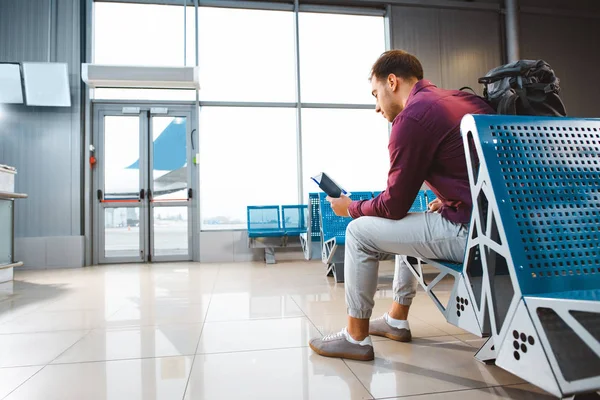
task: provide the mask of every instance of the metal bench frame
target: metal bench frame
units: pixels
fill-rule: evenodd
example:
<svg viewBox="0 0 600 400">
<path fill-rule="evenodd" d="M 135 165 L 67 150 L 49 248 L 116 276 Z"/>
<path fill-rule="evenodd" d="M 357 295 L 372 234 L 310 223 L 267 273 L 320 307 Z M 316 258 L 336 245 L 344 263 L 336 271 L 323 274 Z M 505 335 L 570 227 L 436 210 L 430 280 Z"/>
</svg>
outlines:
<svg viewBox="0 0 600 400">
<path fill-rule="evenodd" d="M 473 204 L 473 213 L 462 277 L 482 333 L 491 336 L 477 354 L 478 359 L 491 362 L 558 397 L 566 397 L 600 390 L 600 270 L 598 260 L 600 253 L 600 184 L 600 119 L 589 119 L 467 115 L 462 120 L 461 129 L 467 159 Z M 461 321 L 447 320 L 462 328 Z M 473 154 L 477 154 L 478 164 L 474 162 Z"/>
<path fill-rule="evenodd" d="M 600 254 L 600 161 L 600 119 L 549 118 L 504 116 L 467 115 L 462 119 L 461 128 L 468 167 L 473 205 L 469 236 L 463 265 L 454 267 L 438 260 L 397 258 L 397 262 L 408 262 L 419 282 L 449 322 L 478 336 L 490 337 L 474 356 L 481 361 L 495 364 L 558 397 L 565 398 L 598 391 L 600 387 L 600 269 L 597 261 Z M 450 273 L 455 279 L 450 302 L 444 307 L 436 297 L 433 289 L 438 282 Z M 424 279 L 421 266 L 425 262 L 440 270 L 439 276 L 429 283 Z M 568 257 L 556 257 L 561 252 Z"/>
</svg>

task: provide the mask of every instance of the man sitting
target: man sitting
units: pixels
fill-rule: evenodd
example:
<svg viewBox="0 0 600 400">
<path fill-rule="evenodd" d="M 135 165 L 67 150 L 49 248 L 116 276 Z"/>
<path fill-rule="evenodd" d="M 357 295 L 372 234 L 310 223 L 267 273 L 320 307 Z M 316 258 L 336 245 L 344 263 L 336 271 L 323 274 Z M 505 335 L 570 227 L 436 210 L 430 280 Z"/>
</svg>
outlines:
<svg viewBox="0 0 600 400">
<path fill-rule="evenodd" d="M 373 66 L 370 77 L 373 95 L 376 99 L 376 111 L 393 124 L 389 143 L 390 167 L 386 190 L 373 200 L 353 201 L 345 196 L 329 200 L 336 215 L 354 218 L 346 230 L 345 255 L 345 290 L 349 325 L 340 332 L 310 341 L 310 347 L 319 355 L 360 360 L 374 360 L 374 353 L 370 335 L 384 336 L 397 341 L 407 342 L 412 339 L 407 318 L 409 308 L 416 293 L 417 282 L 408 265 L 402 264 L 396 267 L 393 285 L 394 300 L 389 311 L 379 318 L 370 321 L 377 286 L 379 261 L 397 254 L 401 255 L 462 262 L 466 246 L 472 205 L 466 162 L 460 128 L 461 119 L 466 114 L 495 114 L 494 110 L 478 96 L 461 91 L 439 89 L 423 77 L 423 69 L 417 57 L 400 50 L 393 50 L 383 53 Z M 407 213 L 424 181 L 436 194 L 437 200 L 430 203 L 429 213 Z"/>
</svg>

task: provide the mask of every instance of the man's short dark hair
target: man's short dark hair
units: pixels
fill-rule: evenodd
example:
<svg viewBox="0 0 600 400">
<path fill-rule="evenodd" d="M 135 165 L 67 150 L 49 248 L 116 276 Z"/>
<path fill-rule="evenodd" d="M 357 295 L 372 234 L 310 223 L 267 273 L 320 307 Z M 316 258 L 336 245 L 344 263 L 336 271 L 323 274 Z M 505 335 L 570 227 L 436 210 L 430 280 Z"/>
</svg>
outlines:
<svg viewBox="0 0 600 400">
<path fill-rule="evenodd" d="M 375 63 L 372 68 L 369 79 L 386 79 L 391 73 L 401 78 L 408 79 L 415 78 L 419 80 L 423 79 L 423 69 L 419 60 L 414 56 L 402 50 L 390 50 L 383 53 Z"/>
</svg>

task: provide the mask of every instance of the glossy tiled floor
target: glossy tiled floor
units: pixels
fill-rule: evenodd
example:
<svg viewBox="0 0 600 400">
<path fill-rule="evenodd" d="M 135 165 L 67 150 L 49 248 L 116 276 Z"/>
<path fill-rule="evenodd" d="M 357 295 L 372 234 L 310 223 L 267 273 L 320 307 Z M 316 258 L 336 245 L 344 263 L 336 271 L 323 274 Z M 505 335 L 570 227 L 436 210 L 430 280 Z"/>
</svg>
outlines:
<svg viewBox="0 0 600 400">
<path fill-rule="evenodd" d="M 0 284 L 0 399 L 15 400 L 90 399 L 188 399 L 370 399 L 374 398 L 491 399 L 537 399 L 550 397 L 499 368 L 480 364 L 472 357 L 482 340 L 447 324 L 427 296 L 419 292 L 412 308 L 410 321 L 415 339 L 409 345 L 375 337 L 376 360 L 370 363 L 317 357 L 307 346 L 310 337 L 338 330 L 345 325 L 344 286 L 324 276 L 324 265 L 318 262 L 283 262 L 269 267 L 259 263 L 217 264 L 197 264 L 193 263 L 96 267 L 74 270 L 25 271 L 17 273 L 13 284 Z M 381 315 L 390 304 L 392 264 L 383 264 L 374 314 Z"/>
</svg>

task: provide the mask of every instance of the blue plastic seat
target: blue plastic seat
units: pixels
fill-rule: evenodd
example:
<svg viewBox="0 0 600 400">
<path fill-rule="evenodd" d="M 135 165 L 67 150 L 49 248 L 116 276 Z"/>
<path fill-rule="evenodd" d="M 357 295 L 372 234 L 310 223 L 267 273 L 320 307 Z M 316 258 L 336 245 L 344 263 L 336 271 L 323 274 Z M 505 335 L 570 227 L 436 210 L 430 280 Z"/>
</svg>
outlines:
<svg viewBox="0 0 600 400">
<path fill-rule="evenodd" d="M 464 275 L 481 327 L 489 326 L 497 365 L 559 397 L 600 389 L 600 247 L 600 119 L 491 115 L 466 115 L 460 123 L 464 144 L 471 148 L 466 154 L 472 194 L 474 202 Z M 523 346 L 526 338 L 529 351 Z"/>
<path fill-rule="evenodd" d="M 352 218 L 346 217 L 338 217 L 333 211 L 330 204 L 326 199 L 327 195 L 324 193 L 319 193 L 320 206 L 321 224 L 323 237 L 323 241 L 327 241 L 336 238 L 336 243 L 340 244 L 345 243 L 345 235 L 348 224 L 352 221 Z M 362 200 L 368 200 L 372 198 L 372 192 L 355 192 L 350 194 L 350 198 L 355 201 Z"/>
<path fill-rule="evenodd" d="M 409 212 L 423 212 L 427 211 L 427 203 L 428 205 L 427 199 L 425 193 L 425 191 L 419 191 L 412 204 L 409 210 Z M 377 192 L 373 192 L 373 198 L 375 198 L 379 196 L 382 192 L 380 191 L 375 191 Z"/>
<path fill-rule="evenodd" d="M 331 273 L 335 278 L 336 282 L 344 282 L 344 274 L 344 254 L 343 250 L 338 250 L 340 246 L 344 246 L 347 226 L 353 219 L 349 217 L 338 217 L 333 211 L 330 204 L 326 199 L 327 195 L 324 193 L 319 193 L 319 207 L 321 224 L 322 242 L 323 246 L 322 251 L 322 260 L 328 267 L 328 274 Z M 354 192 L 349 196 L 353 201 L 364 200 L 368 200 L 373 198 L 373 192 Z"/>
<path fill-rule="evenodd" d="M 248 235 L 250 238 L 263 237 L 279 237 L 284 235 L 284 231 L 281 226 L 279 206 L 247 206 L 247 221 Z"/>
<path fill-rule="evenodd" d="M 522 295 L 538 295 L 542 293 L 567 293 L 574 290 L 600 289 L 600 154 L 600 120 L 561 118 L 474 116 L 478 133 L 477 141 L 482 144 L 482 158 L 487 167 L 493 198 L 484 192 L 476 193 L 478 200 L 476 211 L 481 222 L 478 230 L 488 229 L 488 204 L 495 200 L 500 212 L 492 218 L 494 241 L 509 247 L 513 264 L 520 267 L 515 272 Z M 498 227 L 505 233 L 496 232 Z M 479 175 L 479 180 L 487 178 Z M 506 243 L 501 239 L 506 235 Z"/>
<path fill-rule="evenodd" d="M 268 230 L 252 230 L 248 231 L 248 235 L 250 238 L 265 237 L 280 237 L 284 235 L 284 231 L 281 229 L 274 230 L 270 230 L 266 229 Z"/>
<path fill-rule="evenodd" d="M 436 199 L 437 197 L 435 194 L 432 190 L 425 190 L 424 193 L 425 191 L 426 201 L 428 205 L 431 201 L 432 201 Z"/>
<path fill-rule="evenodd" d="M 529 296 L 528 297 L 548 298 L 559 299 L 577 300 L 588 301 L 600 301 L 600 289 L 591 289 L 587 290 L 576 290 L 560 292 L 542 293 Z M 599 306 L 600 309 L 600 303 Z"/>
<path fill-rule="evenodd" d="M 296 236 L 307 232 L 308 212 L 308 205 L 284 205 L 281 207 L 282 215 L 282 224 L 283 230 L 287 236 Z"/>
<path fill-rule="evenodd" d="M 457 272 L 462 272 L 463 268 L 463 263 L 459 263 L 446 260 L 444 260 L 432 259 L 431 261 L 438 263 Z"/>
<path fill-rule="evenodd" d="M 424 212 L 428 210 L 427 204 L 428 204 L 425 193 L 424 191 L 419 191 L 414 201 L 409 210 L 409 212 Z"/>
</svg>

